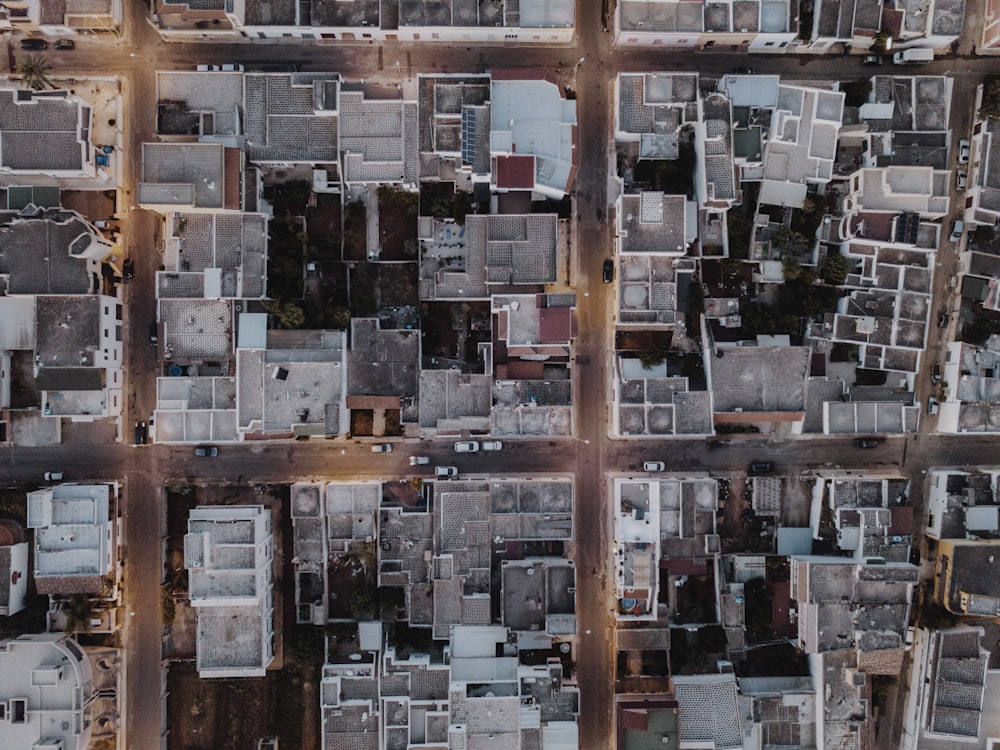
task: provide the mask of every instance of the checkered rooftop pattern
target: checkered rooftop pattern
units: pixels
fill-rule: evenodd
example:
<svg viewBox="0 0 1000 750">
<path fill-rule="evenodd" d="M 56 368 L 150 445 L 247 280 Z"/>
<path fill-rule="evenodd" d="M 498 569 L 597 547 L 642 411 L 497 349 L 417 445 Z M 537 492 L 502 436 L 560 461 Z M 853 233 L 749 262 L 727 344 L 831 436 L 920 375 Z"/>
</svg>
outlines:
<svg viewBox="0 0 1000 750">
<path fill-rule="evenodd" d="M 82 101 L 63 92 L 44 94 L 23 90 L 8 90 L 0 92 L 0 161 L 5 169 L 21 172 L 79 172 L 83 169 L 87 145 L 86 139 L 90 126 L 91 110 Z"/>
<path fill-rule="evenodd" d="M 338 152 L 336 104 L 336 92 L 339 81 L 338 75 L 318 74 L 246 74 L 244 80 L 245 129 L 248 155 L 254 162 L 336 162 Z"/>
<path fill-rule="evenodd" d="M 932 692 L 932 699 L 927 728 L 936 733 L 972 738 L 979 736 L 985 684 L 989 653 L 981 649 L 979 640 L 980 630 L 946 630 L 935 633 L 938 657 L 933 679 L 928 689 Z"/>
<path fill-rule="evenodd" d="M 673 132 L 683 123 L 692 119 L 691 115 L 696 113 L 696 108 L 690 108 L 697 94 L 697 76 L 690 74 L 622 74 L 619 78 L 619 101 L 617 130 L 632 134 Z"/>
<path fill-rule="evenodd" d="M 199 609 L 197 631 L 197 661 L 199 670 L 246 668 L 263 668 L 261 642 L 264 625 L 261 611 L 254 607 L 209 607 Z"/>
<path fill-rule="evenodd" d="M 6 214 L 0 217 L 0 274 L 7 276 L 6 292 L 11 295 L 44 294 L 86 294 L 92 291 L 92 279 L 87 260 L 73 256 L 74 243 L 89 240 L 92 231 L 85 226 L 73 212 L 47 210 L 30 219 L 16 214 Z"/>
<path fill-rule="evenodd" d="M 416 395 L 418 391 L 418 367 L 419 337 L 415 331 L 401 330 L 380 330 L 378 319 L 366 319 L 356 318 L 351 321 L 351 348 L 348 353 L 348 395 L 407 396 Z"/>
<path fill-rule="evenodd" d="M 621 197 L 621 223 L 626 235 L 621 240 L 621 253 L 661 253 L 673 255 L 684 254 L 686 247 L 685 212 L 685 197 L 680 195 L 668 195 L 661 192 L 646 191 L 636 195 L 626 195 Z"/>
<path fill-rule="evenodd" d="M 675 677 L 675 689 L 679 710 L 679 727 L 681 742 L 710 742 L 719 750 L 742 748 L 742 731 L 737 701 L 737 688 L 734 676 L 699 675 L 695 677 Z"/>
<path fill-rule="evenodd" d="M 417 103 L 398 100 L 368 100 L 361 91 L 341 91 L 340 98 L 339 135 L 340 149 L 345 153 L 344 176 L 347 182 L 387 181 L 392 182 L 415 182 L 419 176 L 419 112 Z"/>
<path fill-rule="evenodd" d="M 558 217 L 553 214 L 529 214 L 525 215 L 470 215 L 466 220 L 468 265 L 474 263 L 472 256 L 484 255 L 487 268 L 487 277 L 490 282 L 506 284 L 538 284 L 555 282 L 557 277 L 556 264 L 558 240 Z M 470 224 L 485 224 L 485 232 L 472 230 Z M 485 240 L 485 248 L 473 248 L 470 243 Z"/>
<path fill-rule="evenodd" d="M 187 204 L 205 208 L 222 208 L 224 199 L 224 146 L 220 143 L 145 143 L 142 147 L 142 184 L 139 190 L 146 189 L 146 193 L 141 193 L 140 198 L 147 203 Z M 152 186 L 160 187 L 160 191 L 153 193 Z M 162 200 L 176 195 L 175 199 Z"/>
<path fill-rule="evenodd" d="M 807 347 L 746 347 L 720 349 L 724 356 L 712 358 L 713 395 L 716 411 L 731 411 L 738 408 L 748 411 L 798 411 L 804 407 L 805 382 L 808 375 L 811 352 Z"/>
<path fill-rule="evenodd" d="M 220 300 L 166 299 L 160 301 L 160 316 L 164 324 L 164 346 L 168 348 L 173 359 L 222 359 L 231 351 L 231 341 L 227 333 L 232 324 L 229 303 Z"/>
<path fill-rule="evenodd" d="M 237 115 L 243 104 L 243 74 L 235 72 L 231 73 L 179 71 L 157 71 L 157 101 L 162 105 L 168 102 L 183 102 L 189 112 L 213 113 L 214 117 L 214 134 L 219 135 L 238 135 L 237 124 L 238 120 Z"/>
</svg>

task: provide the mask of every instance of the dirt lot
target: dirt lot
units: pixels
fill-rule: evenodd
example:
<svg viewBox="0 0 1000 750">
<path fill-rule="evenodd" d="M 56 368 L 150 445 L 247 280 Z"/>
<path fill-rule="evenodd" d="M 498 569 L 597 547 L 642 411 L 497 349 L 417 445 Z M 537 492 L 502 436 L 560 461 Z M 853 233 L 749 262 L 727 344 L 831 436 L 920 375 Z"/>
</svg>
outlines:
<svg viewBox="0 0 1000 750">
<path fill-rule="evenodd" d="M 417 217 L 418 194 L 395 189 L 380 187 L 378 191 L 378 206 L 381 259 L 397 261 L 416 259 Z"/>
<path fill-rule="evenodd" d="M 171 724 L 169 750 L 245 750 L 256 746 L 257 739 L 269 732 L 270 698 L 269 677 L 220 680 L 200 679 L 193 664 L 177 664 L 170 668 L 168 678 L 168 708 Z"/>
</svg>

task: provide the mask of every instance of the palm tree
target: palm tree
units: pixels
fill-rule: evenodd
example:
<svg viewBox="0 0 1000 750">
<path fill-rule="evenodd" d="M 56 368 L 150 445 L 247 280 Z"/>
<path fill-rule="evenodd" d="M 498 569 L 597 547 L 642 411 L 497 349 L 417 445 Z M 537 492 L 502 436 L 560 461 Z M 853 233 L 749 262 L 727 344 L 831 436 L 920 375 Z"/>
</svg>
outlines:
<svg viewBox="0 0 1000 750">
<path fill-rule="evenodd" d="M 95 609 L 95 603 L 93 599 L 85 595 L 73 594 L 64 603 L 62 609 L 65 619 L 65 631 L 70 632 L 89 632 L 91 628 L 91 622 Z"/>
<path fill-rule="evenodd" d="M 32 54 L 27 56 L 17 65 L 16 72 L 22 76 L 22 85 L 36 91 L 55 87 L 47 77 L 47 73 L 51 70 L 51 65 L 45 57 L 39 54 Z"/>
</svg>

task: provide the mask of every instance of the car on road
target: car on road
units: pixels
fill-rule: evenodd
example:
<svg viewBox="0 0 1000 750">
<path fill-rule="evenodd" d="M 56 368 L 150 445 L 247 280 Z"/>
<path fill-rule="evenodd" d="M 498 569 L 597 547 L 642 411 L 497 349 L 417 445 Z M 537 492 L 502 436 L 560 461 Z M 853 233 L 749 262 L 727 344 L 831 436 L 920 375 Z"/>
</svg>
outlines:
<svg viewBox="0 0 1000 750">
<path fill-rule="evenodd" d="M 877 65 L 882 65 L 884 59 L 879 55 L 868 55 L 863 57 L 861 64 L 866 66 Z"/>
<path fill-rule="evenodd" d="M 480 444 L 476 441 L 459 441 L 454 444 L 454 451 L 460 453 L 477 453 L 480 449 Z"/>
<path fill-rule="evenodd" d="M 29 51 L 40 51 L 48 49 L 48 44 L 46 40 L 35 38 L 27 38 L 20 41 L 20 45 L 21 49 Z"/>
<path fill-rule="evenodd" d="M 727 439 L 709 439 L 707 443 L 709 449 L 713 449 L 722 448 L 730 445 L 731 441 Z"/>
<path fill-rule="evenodd" d="M 872 449 L 877 448 L 879 444 L 879 440 L 874 438 L 855 438 L 854 443 L 855 447 L 861 449 Z"/>
<path fill-rule="evenodd" d="M 58 39 L 54 44 L 54 49 L 59 50 L 73 50 L 75 47 L 75 42 L 70 39 Z"/>
<path fill-rule="evenodd" d="M 970 148 L 970 142 L 966 139 L 961 139 L 958 144 L 958 163 L 965 164 L 969 162 L 971 153 Z"/>
<path fill-rule="evenodd" d="M 751 476 L 757 476 L 769 474 L 775 472 L 775 465 L 773 462 L 765 461 L 755 461 L 750 463 L 748 474 Z"/>
<path fill-rule="evenodd" d="M 224 64 L 221 66 L 221 70 L 227 72 L 244 72 L 244 65 L 237 63 L 230 63 L 228 64 Z"/>
<path fill-rule="evenodd" d="M 158 327 L 156 321 L 150 323 L 148 331 L 149 339 L 150 344 L 154 346 L 158 345 Z"/>
<path fill-rule="evenodd" d="M 643 463 L 643 472 L 661 472 L 665 471 L 665 463 L 661 461 L 647 461 Z"/>
<path fill-rule="evenodd" d="M 733 74 L 738 75 L 752 75 L 756 73 L 756 71 L 754 68 L 747 66 L 740 66 L 734 69 Z"/>
<path fill-rule="evenodd" d="M 134 278 L 134 260 L 131 258 L 125 258 L 123 265 L 123 278 L 125 282 L 131 282 Z"/>
<path fill-rule="evenodd" d="M 457 476 L 459 472 L 456 466 L 437 466 L 435 469 L 435 478 L 452 478 Z"/>
<path fill-rule="evenodd" d="M 44 477 L 44 481 L 62 481 L 64 472 L 60 471 L 54 471 L 52 472 L 45 472 Z"/>
<path fill-rule="evenodd" d="M 426 456 L 411 456 L 409 459 L 409 464 L 412 466 L 422 465 L 426 465 L 430 463 L 430 458 Z"/>
<path fill-rule="evenodd" d="M 135 445 L 145 445 L 148 437 L 147 426 L 145 421 L 140 420 L 135 422 L 134 435 L 134 441 Z"/>
<path fill-rule="evenodd" d="M 606 259 L 603 264 L 603 283 L 608 284 L 614 280 L 614 261 L 610 259 Z"/>
<path fill-rule="evenodd" d="M 949 315 L 945 312 L 941 312 L 938 316 L 937 324 L 939 328 L 944 328 L 948 326 L 949 320 Z"/>
<path fill-rule="evenodd" d="M 194 455 L 197 457 L 218 457 L 218 448 L 214 446 L 204 445 L 202 446 L 197 446 L 194 451 Z"/>
<path fill-rule="evenodd" d="M 933 397 L 929 397 L 927 401 L 927 414 L 932 416 L 937 414 L 939 409 L 939 402 L 937 398 Z"/>
<path fill-rule="evenodd" d="M 966 171 L 958 171 L 956 178 L 956 188 L 958 191 L 962 191 L 966 190 L 967 186 L 968 176 Z"/>
<path fill-rule="evenodd" d="M 222 66 L 214 64 L 198 64 L 195 69 L 199 72 L 217 72 L 222 70 Z"/>
<path fill-rule="evenodd" d="M 480 448 L 484 451 L 498 451 L 502 450 L 503 446 L 502 441 L 496 440 L 490 441 L 483 441 Z"/>
<path fill-rule="evenodd" d="M 960 242 L 964 231 L 964 221 L 957 219 L 952 221 L 950 230 L 949 241 L 956 244 Z"/>
<path fill-rule="evenodd" d="M 931 379 L 932 384 L 936 384 L 942 381 L 941 369 L 939 364 L 935 364 L 932 368 L 931 375 L 930 379 Z"/>
<path fill-rule="evenodd" d="M 392 453 L 392 445 L 388 443 L 376 443 L 371 446 L 371 452 L 376 453 Z"/>
</svg>

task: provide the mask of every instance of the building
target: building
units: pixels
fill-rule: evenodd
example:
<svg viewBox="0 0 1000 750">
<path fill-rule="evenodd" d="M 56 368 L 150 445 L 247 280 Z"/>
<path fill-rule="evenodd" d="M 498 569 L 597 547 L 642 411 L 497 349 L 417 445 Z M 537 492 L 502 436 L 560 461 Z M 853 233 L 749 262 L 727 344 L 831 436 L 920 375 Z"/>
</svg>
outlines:
<svg viewBox="0 0 1000 750">
<path fill-rule="evenodd" d="M 963 747 L 972 750 L 985 750 L 993 744 L 998 733 L 998 725 L 991 707 L 997 700 L 998 672 L 989 668 L 990 654 L 983 646 L 985 631 L 980 627 L 959 626 L 955 628 L 933 631 L 918 629 L 914 636 L 912 676 L 904 720 L 908 729 L 903 734 L 902 750 L 936 750 L 949 747 Z"/>
<path fill-rule="evenodd" d="M 567 99 L 556 78 L 545 73 L 537 72 L 494 70 L 491 77 L 490 114 L 491 189 L 496 192 L 533 191 L 551 199 L 560 200 L 572 189 L 577 167 L 577 135 L 576 100 Z"/>
<path fill-rule="evenodd" d="M 62 634 L 23 634 L 0 642 L 0 718 L 0 745 L 6 750 L 34 750 L 42 748 L 58 748 L 62 750 L 87 750 L 93 729 L 95 692 L 93 671 L 88 657 L 74 639 Z"/>
<path fill-rule="evenodd" d="M 86 485 L 69 483 L 43 488 L 27 494 L 27 526 L 34 530 L 34 576 L 37 592 L 44 594 L 61 595 L 84 594 L 93 596 L 107 595 L 116 582 L 116 565 L 119 555 L 119 524 L 117 518 L 118 483 Z"/>
<path fill-rule="evenodd" d="M 3 141 L 0 147 L 0 172 L 17 175 L 42 174 L 55 178 L 80 177 L 95 177 L 97 168 L 95 158 L 98 150 L 89 141 L 93 108 L 84 100 L 63 90 L 35 91 L 24 89 L 0 89 L 0 133 Z M 38 2 L 31 5 L 49 6 L 49 3 Z M 14 3 L 3 3 L 1 7 Z"/>
<path fill-rule="evenodd" d="M 947 348 L 947 358 L 942 370 L 942 383 L 946 385 L 945 395 L 941 402 L 937 431 L 949 433 L 971 433 L 1000 431 L 1000 380 L 997 376 L 997 368 L 1000 364 L 1000 337 L 993 336 L 982 347 L 958 341 L 948 343 Z"/>
<path fill-rule="evenodd" d="M 1000 617 L 1000 539 L 941 539 L 938 543 L 937 557 L 935 563 L 934 599 L 954 614 Z"/>
<path fill-rule="evenodd" d="M 243 185 L 243 155 L 239 148 L 226 146 L 223 141 L 196 143 L 146 143 L 142 145 L 141 177 L 136 200 L 146 208 L 166 214 L 181 210 L 190 211 L 240 211 L 244 204 L 243 189 L 256 190 L 256 185 Z"/>
<path fill-rule="evenodd" d="M 908 563 L 900 563 L 871 558 L 862 563 L 835 557 L 807 556 L 792 556 L 790 597 L 797 605 L 798 646 L 810 654 L 842 650 L 856 650 L 859 655 L 859 667 L 871 673 L 895 674 L 901 666 L 913 590 L 918 578 L 918 568 Z"/>
<path fill-rule="evenodd" d="M 26 594 L 29 569 L 28 544 L 25 540 L 24 530 L 19 523 L 10 519 L 1 519 L 0 524 L 0 617 L 10 616 L 24 609 L 24 599 Z"/>
<path fill-rule="evenodd" d="M 189 577 L 189 594 L 191 605 L 197 609 L 197 670 L 202 678 L 261 677 L 274 657 L 273 550 L 270 511 L 262 506 L 198 506 L 191 511 L 184 541 L 184 558 Z"/>
<path fill-rule="evenodd" d="M 938 470 L 929 472 L 928 515 L 926 535 L 935 539 L 990 539 L 1000 537 L 1000 510 L 996 505 L 1000 472 L 994 469 L 977 469 L 968 471 L 952 470 L 948 471 Z"/>
<path fill-rule="evenodd" d="M 973 127 L 970 148 L 971 152 L 968 168 L 968 186 L 966 194 L 967 207 L 965 213 L 965 220 L 975 224 L 994 226 L 1000 219 L 1000 170 L 997 165 L 1000 164 L 1000 119 L 992 118 L 980 121 L 977 114 Z M 982 105 L 984 90 L 981 85 L 977 90 L 976 101 L 976 113 Z"/>
<path fill-rule="evenodd" d="M 91 33 L 107 33 L 118 34 L 120 7 L 112 0 L 96 0 L 85 5 L 63 2 L 52 3 L 45 0 L 7 0 L 0 3 L 0 28 L 10 33 L 13 29 L 22 33 L 39 32 L 47 35 L 58 36 Z"/>
<path fill-rule="evenodd" d="M 707 748 L 714 750 L 739 750 L 743 748 L 743 731 L 738 703 L 739 688 L 734 673 L 706 674 L 673 677 L 673 682 L 679 711 L 680 747 Z"/>
</svg>

